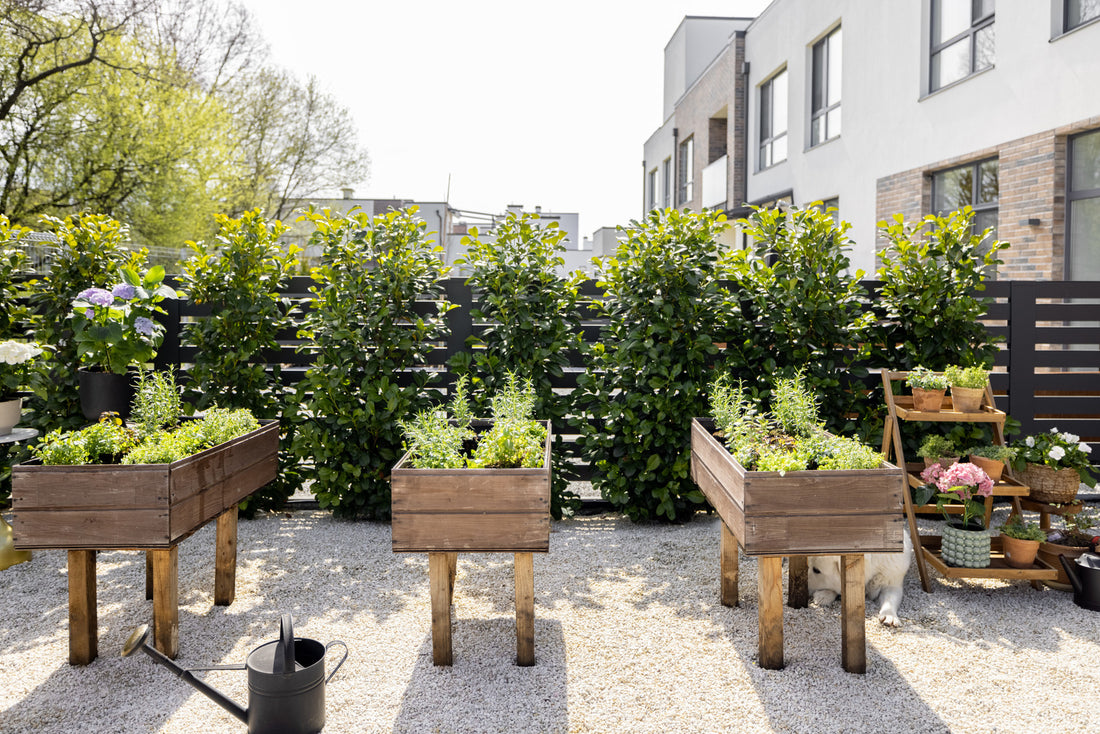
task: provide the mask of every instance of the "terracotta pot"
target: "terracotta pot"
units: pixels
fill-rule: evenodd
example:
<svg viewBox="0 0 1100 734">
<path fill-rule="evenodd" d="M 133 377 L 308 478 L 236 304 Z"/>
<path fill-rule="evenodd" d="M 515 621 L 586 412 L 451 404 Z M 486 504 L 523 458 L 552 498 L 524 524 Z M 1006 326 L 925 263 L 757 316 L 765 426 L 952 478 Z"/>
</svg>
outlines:
<svg viewBox="0 0 1100 734">
<path fill-rule="evenodd" d="M 1046 585 L 1062 591 L 1072 591 L 1069 578 L 1062 567 L 1058 557 L 1063 554 L 1071 561 L 1090 551 L 1090 547 L 1068 546 L 1050 542 L 1040 542 L 1037 557 L 1057 571 L 1059 577 L 1054 581 L 1045 581 Z"/>
<path fill-rule="evenodd" d="M 950 387 L 953 406 L 955 411 L 966 413 L 972 413 L 980 411 L 981 402 L 985 392 L 985 388 L 966 388 L 955 386 Z"/>
<path fill-rule="evenodd" d="M 927 457 L 922 457 L 924 464 L 926 470 L 928 467 L 938 464 L 945 470 L 958 461 L 960 457 L 941 457 L 937 458 Z"/>
<path fill-rule="evenodd" d="M 1040 541 L 1019 539 L 1010 537 L 1001 533 L 1001 539 L 1005 562 L 1015 568 L 1032 568 L 1040 545 Z"/>
<path fill-rule="evenodd" d="M 1005 466 L 1004 462 L 999 461 L 986 457 L 978 456 L 971 454 L 969 457 L 969 461 L 983 470 L 995 482 L 1000 480 Z"/>
<path fill-rule="evenodd" d="M 933 390 L 918 388 L 913 388 L 913 403 L 915 410 L 923 412 L 939 412 L 941 408 L 946 391 L 944 390 Z"/>
</svg>

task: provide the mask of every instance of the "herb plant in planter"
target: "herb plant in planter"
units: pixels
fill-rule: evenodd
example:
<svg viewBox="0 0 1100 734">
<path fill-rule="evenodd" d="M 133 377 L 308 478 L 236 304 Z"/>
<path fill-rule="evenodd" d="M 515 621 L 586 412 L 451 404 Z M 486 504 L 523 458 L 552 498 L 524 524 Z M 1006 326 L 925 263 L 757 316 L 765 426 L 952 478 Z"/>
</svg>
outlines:
<svg viewBox="0 0 1100 734">
<path fill-rule="evenodd" d="M 959 452 L 952 441 L 946 435 L 932 434 L 925 438 L 918 450 L 918 454 L 924 461 L 926 468 L 934 465 L 938 465 L 945 469 L 959 460 Z"/>
<path fill-rule="evenodd" d="M 995 483 L 1000 480 L 1005 466 L 1011 462 L 1015 455 L 1015 449 L 1009 446 L 993 444 L 979 446 L 969 449 L 969 461 L 981 467 Z"/>
<path fill-rule="evenodd" d="M 947 378 L 942 373 L 937 373 L 922 366 L 918 365 L 909 372 L 905 382 L 913 391 L 913 405 L 916 410 L 926 412 L 938 412 L 942 406 L 942 402 L 948 386 Z"/>
<path fill-rule="evenodd" d="M 423 411 L 404 425 L 408 450 L 392 471 L 392 545 L 394 552 L 428 552 L 433 615 L 433 659 L 436 665 L 452 664 L 450 611 L 458 551 L 515 553 L 517 636 L 517 664 L 534 665 L 533 552 L 549 551 L 551 463 L 549 422 L 531 420 L 535 392 L 511 375 L 492 400 L 492 421 L 472 421 L 466 403 L 464 382 L 459 382 L 450 417 L 445 411 Z"/>
<path fill-rule="evenodd" d="M 957 365 L 950 365 L 945 369 L 944 374 L 950 387 L 953 407 L 958 412 L 970 413 L 979 411 L 988 381 L 989 371 L 981 366 L 973 366 L 965 367 Z"/>
<path fill-rule="evenodd" d="M 1032 568 L 1041 543 L 1047 539 L 1047 533 L 1041 529 L 1037 523 L 1024 523 L 1019 514 L 1014 516 L 1000 528 L 1004 557 L 1007 564 L 1015 568 Z"/>
</svg>

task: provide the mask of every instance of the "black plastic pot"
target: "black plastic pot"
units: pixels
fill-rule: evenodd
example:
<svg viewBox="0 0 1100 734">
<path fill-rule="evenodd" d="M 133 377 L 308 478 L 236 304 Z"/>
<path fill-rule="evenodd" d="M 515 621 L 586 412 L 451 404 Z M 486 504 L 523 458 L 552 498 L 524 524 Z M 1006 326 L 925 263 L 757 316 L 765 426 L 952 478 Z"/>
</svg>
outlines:
<svg viewBox="0 0 1100 734">
<path fill-rule="evenodd" d="M 129 417 L 135 390 L 133 381 L 134 374 L 122 374 L 78 368 L 78 388 L 82 413 L 88 421 L 97 421 L 104 412 L 118 413 L 120 418 L 125 419 Z"/>
</svg>

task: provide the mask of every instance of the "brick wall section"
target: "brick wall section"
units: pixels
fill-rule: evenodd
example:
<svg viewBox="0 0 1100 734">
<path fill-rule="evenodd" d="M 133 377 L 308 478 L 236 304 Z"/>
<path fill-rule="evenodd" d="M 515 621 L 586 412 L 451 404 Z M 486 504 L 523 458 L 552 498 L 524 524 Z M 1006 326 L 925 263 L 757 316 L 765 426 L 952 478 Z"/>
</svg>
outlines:
<svg viewBox="0 0 1100 734">
<path fill-rule="evenodd" d="M 746 145 L 748 100 L 747 79 L 740 71 L 743 67 L 745 54 L 745 32 L 737 32 L 734 42 L 733 67 L 735 73 L 736 87 L 734 91 L 734 108 L 730 110 L 727 134 L 730 153 L 727 180 L 727 203 L 730 208 L 736 209 L 744 205 L 747 199 L 747 149 Z"/>
<path fill-rule="evenodd" d="M 999 199 L 998 238 L 1012 245 L 1001 253 L 1003 263 L 999 274 L 1002 279 L 1057 280 L 1064 278 L 1065 250 L 1067 137 L 1076 133 L 1100 127 L 1100 116 L 1000 144 L 959 157 L 932 162 L 924 166 L 877 179 L 876 216 L 879 221 L 892 218 L 895 213 L 902 213 L 908 222 L 914 222 L 931 212 L 931 176 L 933 172 L 995 156 L 999 162 Z M 886 243 L 879 235 L 876 240 L 876 251 L 881 251 Z M 1039 219 L 1038 225 L 1027 224 L 1031 219 Z"/>
</svg>

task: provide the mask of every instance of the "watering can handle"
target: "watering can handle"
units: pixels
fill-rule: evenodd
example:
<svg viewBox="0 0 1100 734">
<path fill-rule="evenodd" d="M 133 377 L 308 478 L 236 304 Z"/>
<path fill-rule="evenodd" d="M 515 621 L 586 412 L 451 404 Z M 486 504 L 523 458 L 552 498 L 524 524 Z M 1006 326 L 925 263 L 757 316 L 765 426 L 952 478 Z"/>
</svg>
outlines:
<svg viewBox="0 0 1100 734">
<path fill-rule="evenodd" d="M 274 672 L 287 674 L 295 672 L 294 638 L 291 614 L 285 614 L 281 616 L 280 627 L 280 643 L 277 648 L 274 664 Z M 282 657 L 278 655 L 281 647 Z"/>
<path fill-rule="evenodd" d="M 325 680 L 326 685 L 329 683 L 339 669 L 347 659 L 349 652 L 349 648 L 345 642 L 338 640 L 333 640 L 325 646 L 326 653 L 331 646 L 335 645 L 339 645 L 343 647 L 344 653 L 341 659 L 329 674 Z"/>
</svg>

